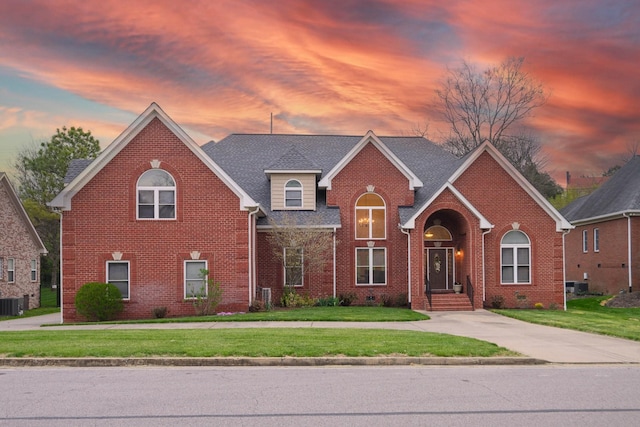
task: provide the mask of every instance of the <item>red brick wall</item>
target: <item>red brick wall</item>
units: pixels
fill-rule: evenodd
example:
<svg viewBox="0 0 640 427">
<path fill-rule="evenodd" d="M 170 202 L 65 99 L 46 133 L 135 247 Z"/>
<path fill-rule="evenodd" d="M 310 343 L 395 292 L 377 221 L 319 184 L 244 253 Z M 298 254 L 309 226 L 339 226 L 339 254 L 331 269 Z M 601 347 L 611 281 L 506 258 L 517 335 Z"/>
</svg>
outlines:
<svg viewBox="0 0 640 427">
<path fill-rule="evenodd" d="M 0 277 L 0 298 L 21 298 L 25 295 L 29 295 L 29 308 L 39 308 L 40 292 L 40 255 L 39 250 L 29 231 L 29 225 L 25 223 L 11 199 L 7 189 L 2 181 L 0 181 L 0 260 L 2 273 Z M 15 282 L 8 282 L 8 262 L 10 258 L 14 259 L 14 265 L 15 271 L 14 276 Z M 31 281 L 31 260 L 36 260 L 37 268 L 36 281 Z"/>
<path fill-rule="evenodd" d="M 365 304 L 367 296 L 373 296 L 376 304 L 381 302 L 383 296 L 395 296 L 408 293 L 407 258 L 407 238 L 398 228 L 399 219 L 398 207 L 413 204 L 413 192 L 409 188 L 409 180 L 370 142 L 332 179 L 332 189 L 327 192 L 328 204 L 340 207 L 342 228 L 337 230 L 337 294 L 354 293 L 358 296 L 356 304 Z M 375 240 L 375 247 L 387 247 L 387 286 L 356 286 L 355 255 L 356 247 L 367 247 L 367 240 L 355 240 L 355 205 L 358 198 L 367 192 L 367 185 L 375 186 L 374 192 L 384 199 L 386 206 L 386 240 Z"/>
<path fill-rule="evenodd" d="M 562 255 L 562 233 L 556 231 L 555 221 L 532 199 L 488 153 L 484 153 L 454 183 L 455 187 L 495 226 L 485 238 L 485 259 L 486 297 L 485 304 L 490 305 L 494 296 L 503 296 L 507 307 L 530 306 L 540 302 L 546 307 L 553 305 L 562 307 L 564 300 L 564 294 Z M 515 222 L 520 224 L 520 231 L 526 233 L 531 242 L 531 285 L 504 285 L 500 283 L 500 245 L 502 237 L 510 230 Z M 518 299 L 518 295 L 526 297 L 526 299 Z M 480 257 L 477 266 L 481 268 Z"/>
<path fill-rule="evenodd" d="M 65 322 L 78 320 L 74 305 L 74 294 L 85 283 L 93 281 L 105 281 L 106 261 L 112 259 L 112 252 L 123 252 L 122 260 L 130 260 L 130 300 L 125 302 L 124 318 L 150 318 L 154 307 L 167 306 L 169 316 L 194 314 L 192 303 L 183 300 L 183 261 L 191 258 L 190 251 L 199 251 L 202 259 L 207 259 L 210 276 L 222 284 L 223 298 L 219 311 L 246 311 L 249 303 L 248 270 L 248 213 L 240 210 L 238 197 L 168 129 L 158 119 L 154 119 L 88 183 L 73 197 L 71 210 L 63 213 L 63 306 Z M 151 167 L 150 162 L 153 158 L 161 161 L 160 168 L 172 174 L 176 182 L 176 220 L 136 220 L 136 182 L 140 175 Z"/>
<path fill-rule="evenodd" d="M 593 224 L 578 226 L 566 236 L 566 267 L 567 281 L 586 282 L 590 292 L 597 292 L 607 294 L 616 294 L 621 291 L 629 291 L 628 232 L 628 218 L 622 217 L 620 218 Z M 631 217 L 632 245 L 632 283 L 640 283 L 640 221 L 640 217 Z M 594 230 L 599 228 L 599 236 L 600 248 L 599 252 L 594 252 Z M 588 238 L 588 251 L 583 253 L 582 240 L 583 230 L 587 230 Z M 638 291 L 639 287 L 635 284 L 632 291 Z M 587 281 L 583 278 L 587 272 Z"/>
</svg>

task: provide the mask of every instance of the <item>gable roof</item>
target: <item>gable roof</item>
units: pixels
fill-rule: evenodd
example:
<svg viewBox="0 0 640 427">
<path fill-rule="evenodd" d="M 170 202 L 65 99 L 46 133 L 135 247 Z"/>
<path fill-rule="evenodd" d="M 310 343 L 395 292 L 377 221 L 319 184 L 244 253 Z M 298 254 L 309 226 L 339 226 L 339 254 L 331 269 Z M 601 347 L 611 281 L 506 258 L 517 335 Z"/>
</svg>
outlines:
<svg viewBox="0 0 640 427">
<path fill-rule="evenodd" d="M 5 172 L 0 172 L 0 184 L 4 187 L 9 198 L 9 202 L 13 204 L 15 208 L 26 227 L 30 236 L 38 248 L 39 252 L 45 256 L 48 252 L 43 243 L 36 230 L 18 196 L 10 182 Z"/>
<path fill-rule="evenodd" d="M 322 171 L 317 166 L 301 153 L 294 146 L 281 157 L 272 165 L 268 167 L 264 172 L 268 174 L 281 172 L 296 173 L 313 173 L 320 174 Z"/>
<path fill-rule="evenodd" d="M 318 184 L 319 187 L 331 190 L 331 181 L 368 143 L 373 144 L 408 180 L 410 191 L 423 186 L 422 182 L 393 152 L 375 135 L 373 131 L 369 130 L 365 136 L 323 177 Z"/>
<path fill-rule="evenodd" d="M 489 154 L 527 193 L 549 216 L 555 220 L 556 224 L 556 231 L 570 230 L 574 228 L 569 221 L 542 196 L 535 188 L 502 154 L 494 145 L 486 141 L 465 156 L 462 163 L 449 179 L 449 182 L 453 183 L 484 153 Z"/>
<path fill-rule="evenodd" d="M 593 192 L 574 201 L 560 211 L 574 224 L 578 223 L 595 222 L 628 214 L 640 215 L 640 156 L 634 156 L 619 170 L 609 179 Z"/>
<path fill-rule="evenodd" d="M 62 191 L 48 204 L 52 207 L 69 210 L 71 206 L 71 199 L 130 142 L 153 120 L 157 118 L 172 132 L 219 178 L 240 198 L 240 209 L 245 210 L 249 207 L 255 207 L 259 205 L 222 169 L 208 156 L 200 148 L 158 105 L 154 102 L 92 162 L 87 165 L 81 161 L 72 163 L 73 168 L 71 172 L 76 173 L 83 165 L 87 166 L 74 177 Z"/>
</svg>

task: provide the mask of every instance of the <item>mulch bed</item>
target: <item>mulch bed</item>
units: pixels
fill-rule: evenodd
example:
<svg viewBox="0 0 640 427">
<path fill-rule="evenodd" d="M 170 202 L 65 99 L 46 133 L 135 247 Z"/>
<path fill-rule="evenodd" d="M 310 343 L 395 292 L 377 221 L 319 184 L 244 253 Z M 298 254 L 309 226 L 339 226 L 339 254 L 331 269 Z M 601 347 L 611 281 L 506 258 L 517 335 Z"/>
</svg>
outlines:
<svg viewBox="0 0 640 427">
<path fill-rule="evenodd" d="M 607 307 L 622 308 L 633 308 L 640 307 L 640 292 L 634 292 L 630 293 L 625 293 L 617 295 L 607 301 L 606 304 Z"/>
</svg>

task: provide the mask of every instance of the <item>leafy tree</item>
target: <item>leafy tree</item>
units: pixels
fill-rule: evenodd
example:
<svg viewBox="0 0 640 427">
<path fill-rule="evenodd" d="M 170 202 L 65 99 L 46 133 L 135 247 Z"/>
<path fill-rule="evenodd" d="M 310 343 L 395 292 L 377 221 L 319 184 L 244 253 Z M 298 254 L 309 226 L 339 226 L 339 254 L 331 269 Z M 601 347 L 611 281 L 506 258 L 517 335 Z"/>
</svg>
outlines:
<svg viewBox="0 0 640 427">
<path fill-rule="evenodd" d="M 50 140 L 41 143 L 37 146 L 27 148 L 19 153 L 15 165 L 17 173 L 18 191 L 26 210 L 48 251 L 48 256 L 42 259 L 42 266 L 41 271 L 43 279 L 50 277 L 52 286 L 57 284 L 59 260 L 59 215 L 49 211 L 47 205 L 64 187 L 64 179 L 71 161 L 75 159 L 95 159 L 100 153 L 99 141 L 92 136 L 90 131 L 85 131 L 81 128 L 72 127 L 68 128 L 57 129 Z"/>
</svg>

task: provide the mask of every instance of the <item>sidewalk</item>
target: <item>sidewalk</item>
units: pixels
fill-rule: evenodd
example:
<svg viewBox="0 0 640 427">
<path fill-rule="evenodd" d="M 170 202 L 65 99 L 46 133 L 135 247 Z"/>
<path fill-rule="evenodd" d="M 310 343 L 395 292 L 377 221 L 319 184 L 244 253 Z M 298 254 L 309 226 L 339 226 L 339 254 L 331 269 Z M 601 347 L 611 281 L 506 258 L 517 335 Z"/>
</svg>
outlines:
<svg viewBox="0 0 640 427">
<path fill-rule="evenodd" d="M 522 354 L 531 358 L 553 363 L 583 363 L 596 364 L 621 363 L 640 364 L 640 342 L 564 329 L 532 324 L 509 318 L 484 310 L 477 310 L 473 312 L 428 312 L 432 320 L 409 322 L 211 322 L 103 325 L 51 326 L 45 330 L 60 330 L 81 329 L 88 330 L 111 329 L 210 329 L 233 328 L 350 328 L 407 330 L 442 333 L 470 337 L 490 342 Z M 0 331 L 18 331 L 40 329 L 40 325 L 60 323 L 60 314 L 48 315 L 0 322 Z"/>
</svg>

